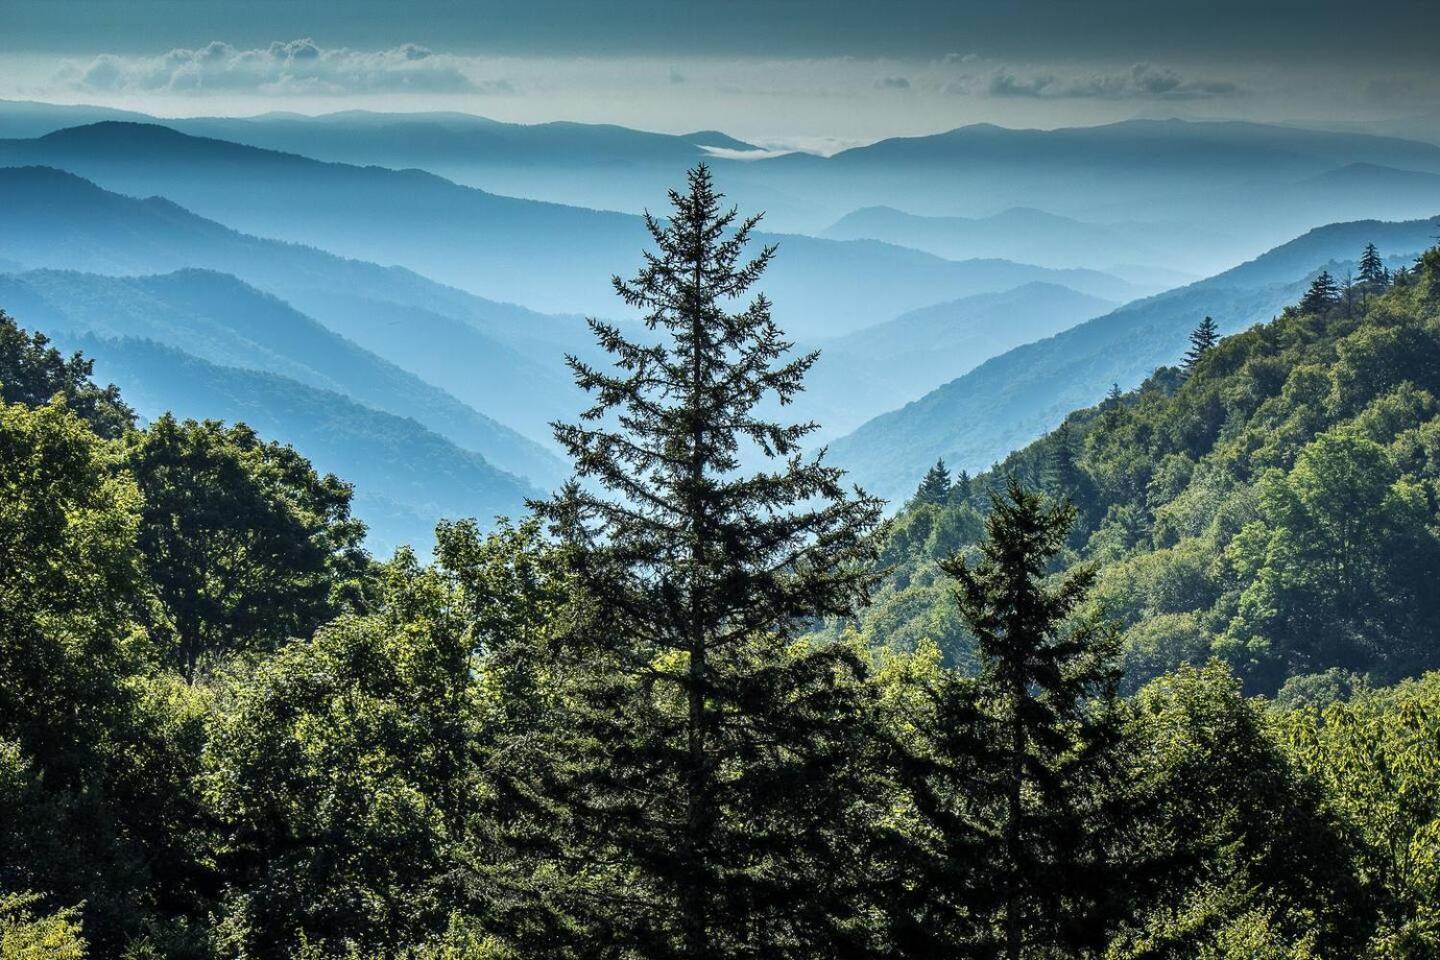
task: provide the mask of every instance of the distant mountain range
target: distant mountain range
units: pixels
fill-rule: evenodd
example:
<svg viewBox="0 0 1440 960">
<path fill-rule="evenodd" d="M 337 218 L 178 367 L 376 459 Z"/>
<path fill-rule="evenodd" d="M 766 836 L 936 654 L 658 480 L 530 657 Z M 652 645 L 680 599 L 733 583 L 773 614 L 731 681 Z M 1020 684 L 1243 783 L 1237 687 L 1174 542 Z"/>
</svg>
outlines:
<svg viewBox="0 0 1440 960">
<path fill-rule="evenodd" d="M 278 374 L 316 388 L 342 393 L 373 409 L 412 419 L 468 450 L 479 452 L 496 467 L 530 479 L 536 485 L 553 486 L 567 475 L 567 467 L 548 449 L 469 407 L 451 395 L 340 336 L 289 305 L 227 274 L 190 269 L 161 276 L 107 277 L 68 271 L 39 271 L 0 276 L 0 304 L 32 326 L 55 335 L 148 339 L 215 364 Z"/>
<path fill-rule="evenodd" d="M 488 525 L 496 515 L 516 516 L 524 510 L 524 498 L 540 494 L 539 489 L 494 467 L 478 454 L 466 451 L 410 420 L 371 409 L 339 393 L 319 389 L 273 374 L 212 364 L 152 341 L 81 336 L 56 340 L 62 347 L 81 350 L 95 361 L 96 380 L 119 384 L 127 401 L 148 418 L 170 410 L 178 415 L 247 423 L 267 439 L 291 444 L 323 471 L 332 472 L 355 486 L 355 512 L 369 527 L 368 546 L 381 555 L 409 543 L 423 553 L 432 539 L 436 520 L 471 516 Z"/>
<path fill-rule="evenodd" d="M 1142 223 L 1094 224 L 1030 208 L 1010 208 L 983 218 L 919 216 L 881 205 L 852 211 L 823 231 L 822 236 L 839 240 L 872 239 L 909 247 L 951 259 L 991 256 L 1065 267 L 1119 264 L 1142 264 L 1154 259 L 1155 248 L 1185 228 L 1176 224 Z M 1208 256 L 1222 256 L 1227 239 L 1217 234 L 1210 237 Z M 1189 243 L 1197 245 L 1201 239 L 1191 235 Z"/>
<path fill-rule="evenodd" d="M 979 471 L 1055 426 L 1068 411 L 1098 402 L 1112 383 L 1130 389 L 1160 365 L 1175 362 L 1184 352 L 1188 332 L 1208 313 L 1227 333 L 1268 319 L 1296 297 L 1301 287 L 1326 264 L 1341 273 L 1367 242 L 1374 242 L 1398 264 L 1434 243 L 1430 220 L 1395 223 L 1366 221 L 1335 224 L 1316 229 L 1249 262 L 1195 284 L 1129 304 L 1043 340 L 1007 351 L 900 409 L 878 417 L 830 445 L 832 459 L 872 492 L 897 502 L 908 496 L 924 470 L 942 456 L 952 468 Z"/>
<path fill-rule="evenodd" d="M 0 101 L 0 138 L 34 138 L 65 128 L 105 121 L 159 123 L 189 134 L 343 163 L 424 169 L 460 183 L 508 195 L 637 213 L 663 202 L 663 187 L 680 182 L 685 170 L 717 149 L 740 154 L 758 151 L 753 145 L 717 131 L 701 131 L 680 135 L 649 132 L 614 125 L 559 122 L 529 124 L 507 123 L 469 114 L 440 112 L 388 113 L 354 110 L 311 117 L 292 113 L 274 113 L 242 118 L 210 117 L 163 119 L 141 113 L 98 107 L 58 105 L 19 101 Z"/>
<path fill-rule="evenodd" d="M 1435 213 L 1429 190 L 1392 182 L 1381 192 L 1356 195 L 1348 186 L 1325 179 L 1337 170 L 1357 164 L 1411 173 L 1440 174 L 1440 145 L 1398 138 L 1240 122 L 1191 122 L 1176 120 L 1137 120 L 1100 126 L 1051 130 L 1016 130 L 981 123 L 934 135 L 890 139 L 823 158 L 798 155 L 736 164 L 736 193 L 755 182 L 785 193 L 794 205 L 808 207 L 825 220 L 808 228 L 820 231 L 858 208 L 884 206 L 927 216 L 984 219 L 1013 207 L 1032 208 L 1093 224 L 1170 224 L 1176 227 L 1148 248 L 1140 262 L 1197 274 L 1218 271 L 1311 228 L 1344 219 L 1373 216 L 1410 219 Z M 995 229 L 993 248 L 1001 257 L 1007 241 L 1004 229 Z M 1045 258 L 1030 253 L 1022 258 L 1037 263 Z M 1037 237 L 1037 248 L 1044 249 L 1050 240 Z"/>
<path fill-rule="evenodd" d="M 0 168 L 0 199 L 8 213 L 10 229 L 0 234 L 0 255 L 37 270 L 0 282 L 0 301 L 28 322 L 50 331 L 153 340 L 214 364 L 275 373 L 315 388 L 339 391 L 378 411 L 405 416 L 539 486 L 553 485 L 565 469 L 548 449 L 550 421 L 573 418 L 584 404 L 561 362 L 566 351 L 595 359 L 595 346 L 578 318 L 539 315 L 447 288 L 405 270 L 339 258 L 320 250 L 241 234 L 159 198 L 139 200 L 106 191 L 73 174 L 46 168 Z M 1051 283 L 1026 283 L 1036 269 L 999 260 L 953 265 L 989 273 L 990 281 L 1011 289 L 947 302 L 839 339 L 818 342 L 825 354 L 793 413 L 820 421 L 832 437 L 926 392 L 1002 350 L 1093 315 L 1112 302 Z M 826 242 L 789 237 L 781 261 L 795 248 Z M 1038 271 L 1041 276 L 1088 277 L 1083 271 Z M 843 251 L 868 245 L 828 244 Z"/>
<path fill-rule="evenodd" d="M 1186 332 L 1208 312 L 1228 331 L 1270 316 L 1321 263 L 1351 259 L 1369 239 L 1393 255 L 1427 246 L 1433 227 L 1412 217 L 1440 212 L 1440 147 L 1401 139 L 1250 124 L 1137 121 L 1083 129 L 1036 131 L 978 125 L 932 136 L 892 139 L 827 157 L 769 154 L 714 131 L 672 136 L 587 124 L 515 125 L 455 114 L 349 114 L 165 121 L 91 108 L 0 103 L 0 275 L 0 304 L 69 340 L 89 342 L 137 400 L 210 416 L 243 416 L 248 402 L 280 438 L 320 444 L 342 474 L 372 485 L 366 501 L 395 531 L 424 529 L 440 509 L 482 512 L 554 483 L 565 471 L 550 449 L 549 422 L 572 418 L 582 405 L 561 360 L 564 353 L 597 356 L 579 313 L 627 318 L 608 281 L 637 267 L 649 239 L 634 209 L 656 207 L 695 161 L 709 156 L 721 185 L 745 211 L 768 206 L 777 214 L 766 226 L 822 232 L 762 234 L 780 253 L 761 284 L 787 333 L 823 354 L 793 415 L 826 423 L 835 459 L 881 495 L 902 497 L 936 456 L 976 470 L 1046 430 L 1067 410 L 1096 401 L 1112 381 L 1128 387 L 1182 351 Z M 386 457 L 460 456 L 464 476 L 434 465 L 426 482 L 393 464 L 342 465 L 363 453 L 363 423 L 385 438 Z M 1406 222 L 1332 224 L 1227 271 L 1219 269 L 1314 225 L 1361 214 Z M 300 421 L 333 396 L 344 400 L 328 440 Z M 169 365 L 184 371 L 170 383 L 135 384 Z M 1169 290 L 1204 267 L 1211 279 Z"/>
<path fill-rule="evenodd" d="M 345 256 L 401 265 L 486 297 L 554 312 L 612 312 L 618 309 L 608 278 L 634 269 L 648 240 L 639 217 L 493 195 L 425 173 L 317 162 L 303 157 L 188 136 L 164 127 L 109 122 L 61 131 L 38 139 L 0 141 L 0 165 L 45 165 L 77 173 L 110 190 L 134 196 L 161 195 L 192 211 L 247 232 L 315 245 Z M 783 252 L 766 278 L 765 288 L 777 304 L 777 316 L 790 333 L 804 337 L 839 335 L 889 319 L 908 310 L 975 293 L 995 292 L 1033 281 L 1060 283 L 1091 295 L 1119 301 L 1153 291 L 1093 270 L 1055 270 L 993 259 L 956 262 L 874 241 L 840 242 L 793 235 L 757 237 L 781 243 Z"/>
<path fill-rule="evenodd" d="M 1117 304 L 1054 284 L 1030 283 L 999 293 L 980 294 L 911 311 L 895 319 L 842 337 L 815 342 L 821 356 L 808 378 L 805 393 L 796 403 L 799 409 L 820 422 L 823 437 L 843 435 L 871 417 L 909 402 L 1010 348 L 1051 335 L 1113 308 Z"/>
<path fill-rule="evenodd" d="M 312 249 L 244 236 L 161 200 L 138 200 L 109 193 L 71 174 L 40 168 L 0 169 L 0 203 L 8 212 L 0 246 L 11 271 L 0 271 L 0 304 L 25 326 L 48 333 L 64 346 L 81 346 L 148 416 L 170 409 L 183 416 L 245 420 L 270 437 L 293 443 L 321 466 L 357 484 L 357 513 L 372 527 L 372 548 L 426 543 L 440 518 L 520 513 L 525 498 L 554 487 L 568 469 L 548 448 L 434 384 L 448 380 L 474 400 L 532 418 L 547 412 L 572 417 L 579 404 L 559 364 L 560 341 L 584 334 L 579 322 L 492 304 L 401 270 L 341 259 Z M 196 266 L 224 265 L 268 286 L 266 293 L 234 275 Z M 320 306 L 329 322 L 323 324 L 296 308 L 296 300 Z M 420 372 L 402 366 L 419 360 Z"/>
<path fill-rule="evenodd" d="M 29 268 L 68 269 L 100 274 L 143 275 L 197 268 L 231 274 L 281 299 L 354 343 L 442 389 L 468 405 L 544 444 L 549 440 L 549 421 L 574 414 L 581 402 L 560 359 L 564 351 L 585 352 L 590 339 L 580 318 L 548 316 L 490 301 L 433 282 L 411 272 L 337 257 L 316 249 L 243 235 L 161 199 L 139 200 L 105 191 L 74 175 L 46 168 L 0 168 L 0 204 L 6 212 L 7 229 L 0 231 L 0 256 Z"/>
<path fill-rule="evenodd" d="M 352 164 L 421 169 L 493 193 L 631 213 L 663 206 L 664 189 L 680 182 L 685 168 L 704 158 L 716 166 L 725 189 L 747 209 L 767 210 L 769 230 L 817 235 L 856 210 L 884 206 L 927 217 L 972 219 L 973 246 L 924 247 L 933 253 L 1004 258 L 1050 266 L 1080 265 L 1107 270 L 1110 262 L 1165 268 L 1196 276 L 1216 272 L 1315 226 L 1352 218 L 1410 219 L 1432 212 L 1433 191 L 1404 173 L 1440 173 L 1440 145 L 1367 131 L 1323 130 L 1247 122 L 1139 120 L 1089 127 L 1026 131 L 979 124 L 928 135 L 888 139 L 826 157 L 796 153 L 777 157 L 716 130 L 674 135 L 604 125 L 569 123 L 514 124 L 454 113 L 393 114 L 352 111 L 315 117 L 278 113 L 248 118 L 157 118 L 107 109 L 0 101 L 0 137 L 33 137 L 96 121 L 158 122 L 188 134 Z M 1071 249 L 1042 233 L 1017 243 L 1004 220 L 1011 208 L 1031 209 L 1093 225 L 1120 226 L 1095 260 L 1069 260 Z M 224 211 L 172 196 L 193 210 L 253 232 L 333 246 L 325 239 L 277 233 L 264 224 L 234 221 Z M 1379 168 L 1398 173 L 1371 190 L 1346 182 L 1346 167 Z M 594 310 L 593 303 L 559 305 L 497 290 L 468 288 L 550 310 Z M 345 250 L 353 255 L 389 262 L 372 251 Z M 166 193 L 115 186 L 123 192 Z"/>
</svg>

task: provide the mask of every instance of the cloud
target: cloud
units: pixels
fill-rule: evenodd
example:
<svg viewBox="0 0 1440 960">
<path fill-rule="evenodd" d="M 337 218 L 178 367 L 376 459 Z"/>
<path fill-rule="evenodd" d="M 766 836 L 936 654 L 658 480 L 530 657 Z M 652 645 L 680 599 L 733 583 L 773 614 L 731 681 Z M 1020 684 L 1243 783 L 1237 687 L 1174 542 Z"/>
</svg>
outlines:
<svg viewBox="0 0 1440 960">
<path fill-rule="evenodd" d="M 55 79 L 63 85 L 84 91 L 109 92 L 240 92 L 266 94 L 438 93 L 514 92 L 506 80 L 478 82 L 469 75 L 467 62 L 410 42 L 387 50 L 371 51 L 321 47 L 308 37 L 255 49 L 239 49 L 219 40 L 197 49 L 177 48 L 157 57 L 98 56 L 87 64 L 67 64 Z"/>
<path fill-rule="evenodd" d="M 909 79 L 903 76 L 886 76 L 875 80 L 875 86 L 880 89 L 899 90 L 907 90 L 911 88 L 911 83 Z"/>
<path fill-rule="evenodd" d="M 1187 79 L 1174 70 L 1138 62 L 1127 71 L 1066 77 L 1049 72 L 1022 74 L 1008 68 L 999 68 L 990 77 L 986 90 L 990 96 L 1047 99 L 1081 99 L 1122 100 L 1135 99 L 1190 100 L 1235 96 L 1241 91 L 1234 82 Z"/>
</svg>

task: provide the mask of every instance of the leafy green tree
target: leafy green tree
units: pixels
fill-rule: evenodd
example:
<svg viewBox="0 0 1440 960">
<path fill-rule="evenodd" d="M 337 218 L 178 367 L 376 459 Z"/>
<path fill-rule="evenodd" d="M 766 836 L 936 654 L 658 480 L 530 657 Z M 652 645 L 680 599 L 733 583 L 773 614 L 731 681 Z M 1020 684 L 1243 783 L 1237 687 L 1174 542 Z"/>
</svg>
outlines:
<svg viewBox="0 0 1440 960">
<path fill-rule="evenodd" d="M 1433 956 L 1440 952 L 1440 673 L 1390 689 L 1363 692 L 1347 702 L 1334 702 L 1323 710 L 1304 709 L 1285 712 L 1280 723 L 1282 742 L 1301 769 L 1324 785 L 1329 805 L 1359 842 L 1353 872 L 1377 885 L 1381 915 L 1372 935 L 1368 955 L 1381 960 Z"/>
<path fill-rule="evenodd" d="M 228 886 L 217 936 L 226 953 L 242 957 L 286 958 L 303 940 L 342 953 L 348 946 L 393 951 L 442 932 L 458 899 L 447 885 L 460 864 L 459 849 L 477 799 L 473 746 L 477 738 L 472 654 L 442 574 L 422 568 L 404 551 L 381 570 L 377 610 L 364 615 L 346 614 L 308 638 L 292 642 L 251 669 L 238 668 L 226 676 L 205 757 L 204 790 L 222 832 L 218 855 Z"/>
<path fill-rule="evenodd" d="M 1331 818 L 1318 783 L 1293 766 L 1261 704 L 1244 696 L 1239 679 L 1215 661 L 1202 666 L 1185 666 L 1144 686 L 1128 707 L 1124 730 L 1134 816 L 1123 852 L 1140 865 L 1122 891 L 1130 916 L 1109 946 L 1110 957 L 1192 958 L 1229 941 L 1236 944 L 1233 953 L 1217 949 L 1217 957 L 1285 956 L 1289 945 L 1307 944 L 1322 956 L 1353 956 L 1363 944 L 1372 904 L 1350 869 L 1351 851 L 1342 825 Z M 1257 949 L 1251 954 L 1238 949 L 1246 941 Z"/>
<path fill-rule="evenodd" d="M 1078 567 L 1053 584 L 1046 583 L 1046 568 L 1062 548 L 1076 515 L 1072 505 L 1050 505 L 1012 481 L 1005 496 L 993 501 L 978 559 L 958 555 L 941 565 L 957 584 L 956 600 L 963 620 L 975 638 L 980 670 L 976 684 L 949 688 L 962 702 L 949 709 L 958 718 L 972 712 L 974 732 L 960 741 L 956 761 L 975 767 L 951 786 L 953 791 L 968 791 L 975 809 L 961 820 L 979 823 L 989 875 L 982 886 L 995 894 L 990 910 L 994 942 L 980 945 L 981 954 L 1003 956 L 1009 960 L 1096 949 L 1103 941 L 1108 908 L 1104 897 L 1113 880 L 1106 857 L 1106 811 L 1118 784 L 1115 690 L 1117 680 L 1115 631 L 1104 622 L 1074 616 L 1095 580 L 1092 568 Z"/>
<path fill-rule="evenodd" d="M 99 387 L 90 379 L 94 363 L 78 353 L 65 358 L 42 333 L 27 333 L 4 311 L 0 309 L 0 401 L 35 407 L 42 405 L 58 394 L 65 397 L 70 409 L 85 421 L 99 436 L 115 439 L 134 423 L 134 412 L 122 402 L 115 386 Z"/>
<path fill-rule="evenodd" d="M 0 889 L 45 891 L 48 908 L 85 902 L 86 919 L 97 939 L 110 948 L 137 921 L 145 881 L 144 854 L 127 835 L 136 816 L 144 816 L 143 792 L 134 786 L 132 754 L 140 731 L 134 678 L 145 668 L 145 643 L 130 614 L 141 579 L 135 541 L 140 497 L 132 481 L 116 469 L 117 453 L 58 397 L 32 410 L 20 404 L 0 405 L 0 617 Z"/>
<path fill-rule="evenodd" d="M 1184 357 L 1183 364 L 1186 371 L 1192 370 L 1200 360 L 1216 346 L 1220 339 L 1217 326 L 1212 317 L 1207 315 L 1191 333 L 1189 339 L 1190 346 Z"/>
<path fill-rule="evenodd" d="M 987 746 L 980 738 L 986 733 L 975 679 L 962 670 L 946 668 L 941 647 L 928 637 L 912 651 L 898 651 L 892 646 L 880 652 L 874 681 L 879 694 L 878 714 L 883 735 L 892 746 L 891 768 L 896 799 L 891 803 L 884 822 L 891 835 L 873 869 L 888 946 L 895 957 L 991 955 L 991 922 L 998 898 L 985 858 L 994 851 L 978 822 L 982 810 L 972 786 Z"/>
<path fill-rule="evenodd" d="M 1339 302 L 1340 293 L 1338 284 L 1328 270 L 1323 270 L 1314 279 L 1303 296 L 1299 305 L 1302 310 L 1308 313 L 1322 313 Z"/>
<path fill-rule="evenodd" d="M 862 710 L 861 658 L 847 645 L 797 643 L 797 636 L 816 616 L 848 614 L 873 576 L 864 564 L 881 505 L 871 498 L 846 494 L 839 470 L 800 453 L 812 426 L 775 424 L 757 415 L 761 399 L 793 399 L 816 356 L 781 361 L 789 348 L 763 296 L 732 308 L 760 277 L 774 249 L 743 259 L 755 223 L 723 210 L 707 167 L 692 169 L 686 193 L 672 192 L 670 219 L 646 221 L 656 248 L 632 281 L 615 280 L 616 290 L 657 338 L 638 344 L 607 323 L 590 321 L 599 343 L 615 360 L 613 373 L 571 359 L 577 381 L 596 401 L 580 424 L 559 426 L 556 434 L 589 484 L 573 483 L 538 508 L 560 537 L 589 613 L 559 645 L 548 668 L 565 686 L 545 738 L 529 738 L 540 755 L 514 793 L 533 797 L 555 830 L 523 927 L 508 931 L 520 951 L 559 957 L 809 957 L 853 951 L 864 930 L 855 917 L 856 891 L 865 883 L 848 838 L 859 788 L 853 776 Z M 774 461 L 774 470 L 742 471 L 745 453 Z"/>
<path fill-rule="evenodd" d="M 84 960 L 88 955 L 88 946 L 84 939 L 78 908 L 68 908 L 38 916 L 34 907 L 41 898 L 33 894 L 0 894 L 0 960 Z"/>
<path fill-rule="evenodd" d="M 290 637 L 304 637 L 336 613 L 355 588 L 366 561 L 360 546 L 364 525 L 350 516 L 351 488 L 331 475 L 320 476 L 305 458 L 288 446 L 263 441 L 244 424 L 227 427 L 217 421 L 179 421 L 167 414 L 130 439 L 124 464 L 134 475 L 144 499 L 138 539 L 157 603 L 150 622 L 153 632 L 168 637 L 175 664 L 192 677 L 203 658 L 244 650 L 271 650 Z"/>
<path fill-rule="evenodd" d="M 1240 598 L 1238 612 L 1226 632 L 1234 653 L 1261 659 L 1277 656 L 1290 672 L 1307 673 L 1334 666 L 1362 672 L 1380 666 L 1408 669 L 1425 658 L 1429 585 L 1440 570 L 1440 544 L 1426 526 L 1426 500 L 1420 487 L 1401 478 L 1387 451 L 1374 442 L 1344 431 L 1322 434 L 1303 450 L 1289 474 L 1273 471 L 1263 479 L 1260 491 L 1261 520 L 1251 523 L 1231 545 L 1228 556 L 1247 586 Z"/>
</svg>

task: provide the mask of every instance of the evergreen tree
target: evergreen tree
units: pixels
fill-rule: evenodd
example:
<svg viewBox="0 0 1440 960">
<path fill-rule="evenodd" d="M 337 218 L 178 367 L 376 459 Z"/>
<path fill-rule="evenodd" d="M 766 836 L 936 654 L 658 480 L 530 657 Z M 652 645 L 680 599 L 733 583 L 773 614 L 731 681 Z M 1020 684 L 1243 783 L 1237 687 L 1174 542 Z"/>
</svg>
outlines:
<svg viewBox="0 0 1440 960">
<path fill-rule="evenodd" d="M 1337 283 L 1328 270 L 1323 270 L 1313 281 L 1300 301 L 1300 308 L 1304 311 L 1310 313 L 1318 313 L 1323 312 L 1339 301 L 1339 289 Z"/>
<path fill-rule="evenodd" d="M 1069 504 L 1051 505 L 1012 482 L 1003 497 L 994 497 L 978 561 L 959 553 L 941 565 L 956 581 L 958 612 L 974 637 L 980 670 L 974 689 L 974 710 L 979 732 L 961 742 L 985 747 L 974 759 L 968 785 L 991 873 L 985 885 L 995 892 L 992 921 L 978 955 L 1008 958 L 1074 956 L 1101 944 L 1107 915 L 1106 892 L 1120 888 L 1106 858 L 1109 801 L 1117 794 L 1119 771 L 1115 688 L 1119 678 L 1114 630 L 1106 623 L 1074 617 L 1095 579 L 1093 567 L 1075 567 L 1052 586 L 1045 581 L 1046 568 L 1063 547 L 1076 513 Z"/>
<path fill-rule="evenodd" d="M 1184 357 L 1184 367 L 1187 372 L 1192 369 L 1206 354 L 1218 344 L 1219 340 L 1218 328 L 1212 317 L 1207 315 L 1191 333 L 1189 337 L 1190 347 Z"/>
<path fill-rule="evenodd" d="M 1372 288 L 1382 289 L 1388 284 L 1388 273 L 1375 245 L 1371 243 L 1367 243 L 1358 264 L 1360 282 Z"/>
<path fill-rule="evenodd" d="M 1074 502 L 1078 499 L 1083 477 L 1076 461 L 1073 436 L 1068 422 L 1062 422 L 1052 435 L 1049 462 L 1048 486 L 1058 495 Z"/>
<path fill-rule="evenodd" d="M 763 295 L 731 307 L 757 281 L 775 253 L 771 246 L 743 259 L 758 216 L 743 220 L 722 208 L 707 167 L 691 170 L 687 193 L 672 192 L 670 218 L 645 217 L 655 247 L 634 279 L 613 281 L 624 303 L 642 311 L 653 342 L 635 343 L 612 325 L 592 319 L 591 329 L 615 362 L 613 372 L 570 358 L 578 384 L 596 397 L 579 424 L 556 426 L 581 478 L 535 508 L 552 526 L 571 561 L 587 614 L 555 646 L 547 671 L 562 687 L 544 730 L 499 746 L 499 753 L 535 759 L 513 767 L 507 789 L 557 843 L 523 851 L 539 868 L 507 888 L 520 899 L 504 934 L 523 955 L 719 958 L 855 955 L 855 893 L 868 882 L 849 835 L 847 810 L 863 793 L 852 775 L 858 754 L 862 661 L 848 645 L 797 643 L 797 634 L 817 616 L 848 615 L 873 579 L 869 535 L 879 523 L 880 501 L 842 488 L 841 471 L 799 450 L 814 425 L 784 425 L 758 416 L 761 400 L 791 401 L 817 355 L 782 360 L 790 349 Z M 748 454 L 771 460 L 774 469 L 748 472 L 740 465 Z"/>
<path fill-rule="evenodd" d="M 913 500 L 917 503 L 940 504 L 945 503 L 950 487 L 949 473 L 942 458 L 937 460 L 936 464 L 928 470 L 917 490 Z"/>
<path fill-rule="evenodd" d="M 961 503 L 967 502 L 972 494 L 972 478 L 968 471 L 961 469 L 957 475 L 953 485 L 950 498 L 952 502 Z"/>
</svg>

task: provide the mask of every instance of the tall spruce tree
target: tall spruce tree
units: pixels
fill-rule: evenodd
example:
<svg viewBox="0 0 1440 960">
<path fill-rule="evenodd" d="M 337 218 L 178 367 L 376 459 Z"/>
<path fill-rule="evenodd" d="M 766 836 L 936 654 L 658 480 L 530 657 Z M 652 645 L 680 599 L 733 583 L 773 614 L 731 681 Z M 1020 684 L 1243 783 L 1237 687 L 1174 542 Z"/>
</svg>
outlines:
<svg viewBox="0 0 1440 960">
<path fill-rule="evenodd" d="M 946 502 L 950 488 L 949 472 L 942 457 L 927 472 L 919 486 L 913 499 L 915 503 L 930 504 L 942 504 Z"/>
<path fill-rule="evenodd" d="M 1217 345 L 1220 339 L 1217 326 L 1212 317 L 1206 315 L 1189 336 L 1190 346 L 1183 359 L 1184 368 L 1188 373 L 1197 363 Z"/>
<path fill-rule="evenodd" d="M 968 791 L 970 812 L 954 821 L 977 824 L 989 873 L 982 883 L 995 894 L 979 939 L 968 953 L 1018 960 L 1029 957 L 1082 956 L 1099 948 L 1110 912 L 1105 891 L 1118 889 L 1116 867 L 1106 860 L 1115 827 L 1114 800 L 1119 794 L 1116 634 L 1109 623 L 1075 616 L 1095 579 L 1092 567 L 1075 568 L 1051 585 L 1045 570 L 1063 547 L 1076 513 L 1070 504 L 1050 504 L 1011 481 L 1004 496 L 994 498 L 978 560 L 958 555 L 940 565 L 956 582 L 958 612 L 975 639 L 980 671 L 974 686 L 950 685 L 951 696 L 969 697 L 971 706 L 951 705 L 945 712 L 954 717 L 970 716 L 977 729 L 969 736 L 949 738 L 963 753 L 948 760 L 963 776 L 954 789 Z"/>
<path fill-rule="evenodd" d="M 1339 299 L 1339 286 L 1327 269 L 1323 271 L 1312 281 L 1307 291 L 1302 297 L 1299 305 L 1302 310 L 1309 313 L 1317 313 L 1326 311 L 1337 303 Z"/>
<path fill-rule="evenodd" d="M 1360 282 L 1372 288 L 1382 289 L 1388 284 L 1389 276 L 1375 243 L 1367 243 L 1358 264 Z"/>
<path fill-rule="evenodd" d="M 615 368 L 605 371 L 571 357 L 575 380 L 596 399 L 579 424 L 555 427 L 581 478 L 535 508 L 551 524 L 571 562 L 586 613 L 556 644 L 545 671 L 556 685 L 554 715 L 515 743 L 501 743 L 515 815 L 546 827 L 524 834 L 530 875 L 510 885 L 509 937 L 523 956 L 648 958 L 811 957 L 856 954 L 863 927 L 853 916 L 863 877 L 847 831 L 863 789 L 858 782 L 863 662 L 851 647 L 796 640 L 813 617 L 850 614 L 873 579 L 870 536 L 880 520 L 880 501 L 843 487 L 841 471 L 799 450 L 814 425 L 775 423 L 759 414 L 762 400 L 791 401 L 817 355 L 785 359 L 790 349 L 762 294 L 739 304 L 775 254 L 771 246 L 747 260 L 745 250 L 758 220 L 724 210 L 707 167 L 692 169 L 686 193 L 670 192 L 670 218 L 645 217 L 655 247 L 633 280 L 613 280 L 623 302 L 642 312 L 653 341 L 637 343 L 609 323 L 589 321 Z M 769 468 L 747 470 L 753 456 Z"/>
<path fill-rule="evenodd" d="M 1068 421 L 1063 421 L 1050 437 L 1051 443 L 1045 480 L 1047 489 L 1053 491 L 1058 497 L 1068 499 L 1077 505 L 1082 496 L 1085 478 L 1077 462 L 1074 436 Z"/>
</svg>

